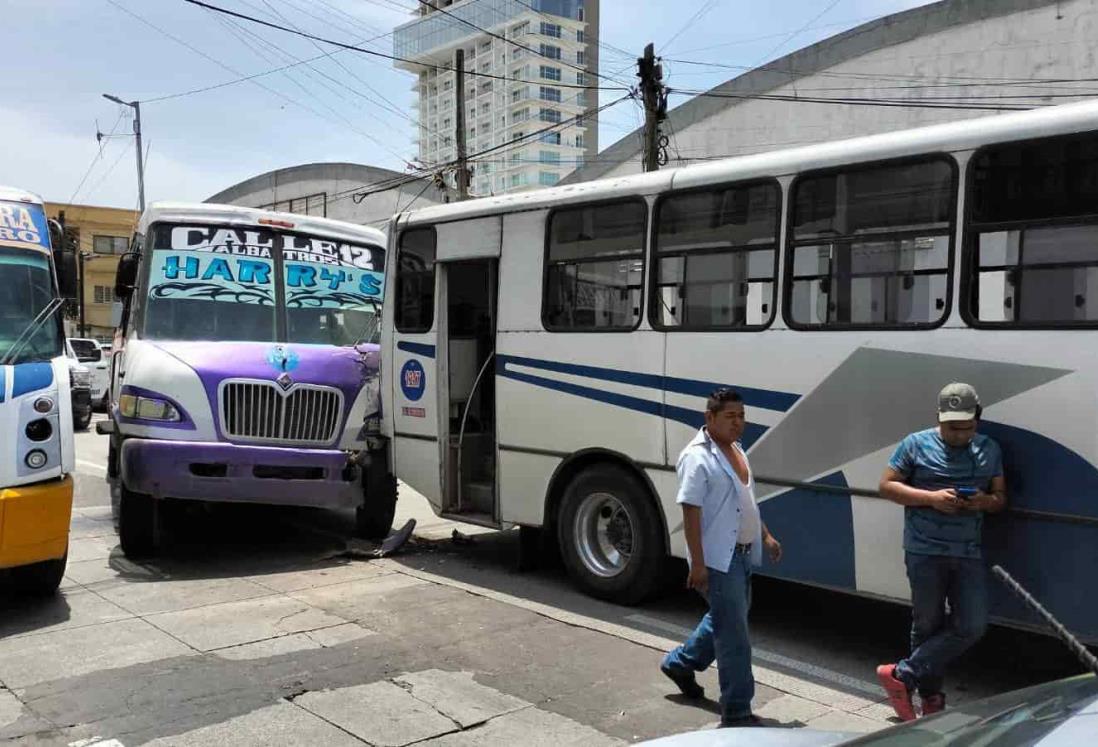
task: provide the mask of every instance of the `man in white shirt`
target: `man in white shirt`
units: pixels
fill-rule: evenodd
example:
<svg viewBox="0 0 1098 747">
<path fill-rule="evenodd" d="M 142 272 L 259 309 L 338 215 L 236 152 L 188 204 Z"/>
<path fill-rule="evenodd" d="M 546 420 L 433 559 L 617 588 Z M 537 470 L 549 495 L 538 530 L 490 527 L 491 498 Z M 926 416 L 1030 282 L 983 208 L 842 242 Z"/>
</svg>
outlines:
<svg viewBox="0 0 1098 747">
<path fill-rule="evenodd" d="M 701 698 L 704 692 L 695 680 L 695 672 L 703 671 L 716 661 L 721 692 L 721 727 L 758 726 L 759 720 L 750 712 L 754 691 L 748 623 L 752 566 L 761 566 L 763 545 L 774 563 L 781 559 L 782 547 L 762 523 L 754 495 L 754 481 L 743 447 L 738 443 L 744 432 L 745 414 L 742 399 L 735 390 L 724 388 L 711 394 L 706 404 L 705 425 L 680 455 L 677 467 L 680 485 L 677 501 L 682 507 L 690 567 L 687 585 L 707 598 L 710 608 L 688 640 L 665 656 L 660 668 L 688 698 Z"/>
</svg>

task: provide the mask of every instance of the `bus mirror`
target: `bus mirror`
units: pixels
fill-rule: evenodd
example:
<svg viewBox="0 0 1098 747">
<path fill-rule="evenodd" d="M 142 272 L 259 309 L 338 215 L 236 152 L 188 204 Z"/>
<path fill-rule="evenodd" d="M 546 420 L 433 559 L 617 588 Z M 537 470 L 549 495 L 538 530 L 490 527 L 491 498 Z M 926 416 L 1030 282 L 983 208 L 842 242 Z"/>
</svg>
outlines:
<svg viewBox="0 0 1098 747">
<path fill-rule="evenodd" d="M 123 303 L 120 301 L 115 301 L 112 303 L 111 314 L 111 327 L 116 329 L 121 326 L 123 315 Z"/>
<path fill-rule="evenodd" d="M 130 253 L 122 256 L 117 267 L 114 292 L 116 297 L 122 299 L 126 299 L 130 297 L 136 282 L 137 273 L 139 261 L 139 255 Z"/>
<path fill-rule="evenodd" d="M 58 287 L 60 294 L 63 298 L 76 298 L 78 294 L 78 279 L 77 260 L 74 254 L 58 249 L 54 251 L 54 260 L 58 278 Z"/>
</svg>

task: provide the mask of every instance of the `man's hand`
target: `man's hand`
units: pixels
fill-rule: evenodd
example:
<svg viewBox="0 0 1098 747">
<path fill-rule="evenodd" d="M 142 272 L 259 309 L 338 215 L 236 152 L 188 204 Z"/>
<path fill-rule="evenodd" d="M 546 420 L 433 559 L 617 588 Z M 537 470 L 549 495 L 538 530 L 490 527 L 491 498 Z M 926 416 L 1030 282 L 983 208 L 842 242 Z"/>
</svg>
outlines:
<svg viewBox="0 0 1098 747">
<path fill-rule="evenodd" d="M 944 489 L 929 493 L 929 501 L 927 505 L 931 508 L 945 514 L 956 514 L 960 509 L 964 507 L 965 502 L 957 496 L 956 491 L 952 489 Z"/>
<path fill-rule="evenodd" d="M 992 512 L 998 511 L 1001 507 L 999 497 L 993 494 L 980 491 L 965 502 L 965 507 L 971 511 Z"/>
<path fill-rule="evenodd" d="M 764 546 L 768 555 L 768 556 L 773 563 L 780 563 L 782 556 L 782 546 L 780 542 L 770 534 L 768 533 L 764 539 Z"/>
<path fill-rule="evenodd" d="M 695 563 L 691 565 L 687 581 L 687 588 L 692 589 L 704 594 L 707 590 L 708 584 L 708 572 L 704 563 Z"/>
</svg>

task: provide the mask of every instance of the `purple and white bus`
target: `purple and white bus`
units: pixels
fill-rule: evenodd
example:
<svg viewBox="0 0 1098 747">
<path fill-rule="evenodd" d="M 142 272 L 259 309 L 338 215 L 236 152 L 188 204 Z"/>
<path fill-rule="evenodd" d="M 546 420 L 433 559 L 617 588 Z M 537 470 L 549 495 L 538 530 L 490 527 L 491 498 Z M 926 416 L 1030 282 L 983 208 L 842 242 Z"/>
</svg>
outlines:
<svg viewBox="0 0 1098 747">
<path fill-rule="evenodd" d="M 384 536 L 392 524 L 396 486 L 384 470 L 367 470 L 378 426 L 378 334 L 384 279 L 385 236 L 376 229 L 330 220 L 233 206 L 156 203 L 143 212 L 129 253 L 120 262 L 115 286 L 123 308 L 112 361 L 111 422 L 98 429 L 110 435 L 109 477 L 120 489 L 119 535 L 127 556 L 144 556 L 156 550 L 163 499 L 216 501 L 356 509 L 360 535 Z"/>
</svg>

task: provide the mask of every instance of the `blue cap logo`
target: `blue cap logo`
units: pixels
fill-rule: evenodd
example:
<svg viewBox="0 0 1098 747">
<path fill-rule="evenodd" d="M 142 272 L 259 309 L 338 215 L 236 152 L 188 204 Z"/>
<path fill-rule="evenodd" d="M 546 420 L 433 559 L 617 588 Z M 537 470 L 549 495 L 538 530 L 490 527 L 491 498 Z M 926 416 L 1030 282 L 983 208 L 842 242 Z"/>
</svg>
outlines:
<svg viewBox="0 0 1098 747">
<path fill-rule="evenodd" d="M 424 394 L 426 383 L 425 372 L 421 364 L 417 360 L 413 359 L 406 362 L 401 370 L 400 377 L 400 385 L 405 398 L 411 401 L 418 401 Z"/>
</svg>

